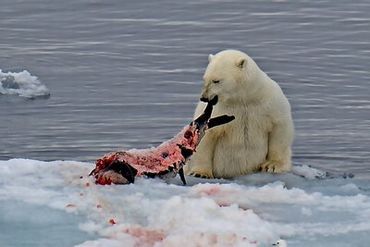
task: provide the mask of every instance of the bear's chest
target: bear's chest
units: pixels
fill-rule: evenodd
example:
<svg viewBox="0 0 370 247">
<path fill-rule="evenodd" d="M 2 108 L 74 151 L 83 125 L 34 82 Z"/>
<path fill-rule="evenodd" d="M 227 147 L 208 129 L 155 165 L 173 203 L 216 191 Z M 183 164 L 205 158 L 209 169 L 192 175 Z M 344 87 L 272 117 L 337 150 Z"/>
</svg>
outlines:
<svg viewBox="0 0 370 247">
<path fill-rule="evenodd" d="M 273 120 L 271 116 L 272 115 L 267 107 L 263 105 L 245 105 L 243 106 L 227 108 L 216 108 L 214 112 L 214 116 L 226 114 L 235 116 L 235 120 L 228 124 L 224 126 L 227 135 L 227 131 L 231 134 L 239 134 L 244 136 L 254 134 L 260 135 L 264 135 L 264 133 L 270 133 L 273 127 Z"/>
</svg>

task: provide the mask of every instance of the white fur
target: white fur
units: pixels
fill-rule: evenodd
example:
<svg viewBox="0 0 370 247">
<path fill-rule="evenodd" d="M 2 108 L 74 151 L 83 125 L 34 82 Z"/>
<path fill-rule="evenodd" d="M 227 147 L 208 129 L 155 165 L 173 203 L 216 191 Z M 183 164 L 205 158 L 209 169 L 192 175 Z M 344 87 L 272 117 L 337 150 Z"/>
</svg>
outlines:
<svg viewBox="0 0 370 247">
<path fill-rule="evenodd" d="M 186 174 L 212 178 L 229 178 L 261 170 L 269 172 L 283 172 L 291 170 L 291 147 L 293 140 L 294 130 L 289 103 L 278 84 L 267 76 L 247 54 L 234 50 L 226 50 L 209 57 L 209 64 L 204 75 L 204 83 L 201 96 L 210 100 L 217 94 L 219 99 L 213 110 L 212 117 L 224 114 L 234 115 L 236 119 L 230 123 L 207 130 L 206 134 L 200 143 L 195 154 L 191 158 L 185 168 Z M 200 101 L 195 109 L 194 119 L 202 113 L 206 104 Z"/>
</svg>

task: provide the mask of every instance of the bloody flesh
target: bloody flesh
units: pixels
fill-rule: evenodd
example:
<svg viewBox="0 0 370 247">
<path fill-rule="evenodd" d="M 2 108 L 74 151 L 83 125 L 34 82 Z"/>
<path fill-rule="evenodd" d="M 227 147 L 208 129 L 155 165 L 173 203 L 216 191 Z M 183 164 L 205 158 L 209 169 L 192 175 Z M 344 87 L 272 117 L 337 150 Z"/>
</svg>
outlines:
<svg viewBox="0 0 370 247">
<path fill-rule="evenodd" d="M 144 149 L 133 149 L 126 151 L 121 151 L 109 153 L 97 160 L 96 167 L 91 173 L 95 178 L 97 184 L 122 184 L 133 183 L 136 176 L 142 176 L 153 177 L 157 176 L 162 177 L 175 176 L 178 172 L 185 185 L 185 179 L 183 173 L 183 167 L 186 161 L 196 150 L 196 148 L 207 129 L 213 127 L 227 123 L 233 120 L 233 116 L 222 115 L 222 116 L 210 119 L 213 105 L 217 103 L 217 96 L 209 102 L 203 114 L 184 128 L 173 138 L 163 143 L 156 148 Z"/>
</svg>

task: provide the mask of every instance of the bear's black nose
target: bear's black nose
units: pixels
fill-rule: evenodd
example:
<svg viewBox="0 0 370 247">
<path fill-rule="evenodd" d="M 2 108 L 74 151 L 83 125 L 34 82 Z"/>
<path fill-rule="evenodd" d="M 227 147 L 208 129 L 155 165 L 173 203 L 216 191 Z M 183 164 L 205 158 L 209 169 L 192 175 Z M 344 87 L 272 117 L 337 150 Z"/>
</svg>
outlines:
<svg viewBox="0 0 370 247">
<path fill-rule="evenodd" d="M 205 102 L 209 102 L 208 98 L 204 97 L 202 97 L 201 96 L 200 101 Z"/>
</svg>

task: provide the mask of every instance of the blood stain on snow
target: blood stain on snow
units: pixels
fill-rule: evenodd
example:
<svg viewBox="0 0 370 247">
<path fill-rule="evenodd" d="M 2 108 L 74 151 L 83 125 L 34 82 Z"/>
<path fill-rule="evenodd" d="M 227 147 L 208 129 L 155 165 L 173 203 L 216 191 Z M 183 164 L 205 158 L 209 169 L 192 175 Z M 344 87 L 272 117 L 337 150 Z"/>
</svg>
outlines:
<svg viewBox="0 0 370 247">
<path fill-rule="evenodd" d="M 248 243 L 251 245 L 258 246 L 258 241 L 254 240 L 249 240 L 248 237 L 244 236 L 240 236 L 234 233 L 230 234 L 231 233 L 220 234 L 212 233 L 208 233 L 200 232 L 202 233 L 195 234 L 192 238 L 198 239 L 202 242 L 206 242 L 208 247 L 209 246 L 217 246 L 221 245 L 226 246 L 232 246 L 239 245 L 244 242 Z"/>
<path fill-rule="evenodd" d="M 109 221 L 109 224 L 113 225 L 117 224 L 115 220 L 112 218 L 110 219 L 109 219 L 108 223 Z"/>
<path fill-rule="evenodd" d="M 218 194 L 220 191 L 220 187 L 218 186 L 210 186 L 208 187 L 199 189 L 199 194 L 203 195 L 212 196 Z"/>
<path fill-rule="evenodd" d="M 123 232 L 128 234 L 136 238 L 137 238 L 137 246 L 149 245 L 150 246 L 154 245 L 157 242 L 163 241 L 164 237 L 165 239 L 165 234 L 163 230 L 153 229 L 149 229 L 141 227 L 131 227 L 123 230 Z"/>
</svg>

